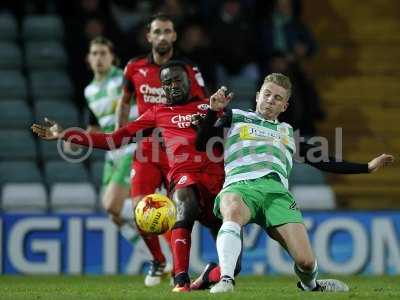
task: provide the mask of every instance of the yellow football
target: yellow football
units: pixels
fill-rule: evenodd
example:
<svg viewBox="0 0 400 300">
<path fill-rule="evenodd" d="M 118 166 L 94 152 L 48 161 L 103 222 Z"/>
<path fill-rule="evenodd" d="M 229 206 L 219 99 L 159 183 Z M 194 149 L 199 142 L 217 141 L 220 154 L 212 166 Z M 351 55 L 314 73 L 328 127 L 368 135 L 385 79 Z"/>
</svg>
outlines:
<svg viewBox="0 0 400 300">
<path fill-rule="evenodd" d="M 135 217 L 136 223 L 139 229 L 147 233 L 160 234 L 164 233 L 169 230 L 173 227 L 176 221 L 176 209 L 174 204 L 167 196 L 159 194 L 150 194 L 141 199 L 136 206 L 135 211 Z"/>
</svg>

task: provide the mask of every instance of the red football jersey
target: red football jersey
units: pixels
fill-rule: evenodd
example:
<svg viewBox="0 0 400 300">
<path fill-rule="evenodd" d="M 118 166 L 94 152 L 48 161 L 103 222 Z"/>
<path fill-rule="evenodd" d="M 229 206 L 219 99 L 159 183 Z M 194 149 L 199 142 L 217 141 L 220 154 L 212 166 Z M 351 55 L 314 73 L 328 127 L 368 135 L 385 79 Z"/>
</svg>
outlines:
<svg viewBox="0 0 400 300">
<path fill-rule="evenodd" d="M 159 75 L 160 66 L 154 62 L 152 54 L 146 56 L 133 59 L 127 63 L 124 72 L 124 89 L 133 94 L 135 97 L 139 115 L 141 115 L 148 109 L 157 104 L 165 104 L 166 100 L 165 93 L 161 86 Z M 201 98 L 205 98 L 204 87 L 204 81 L 197 67 L 187 63 L 187 68 L 191 85 L 190 96 L 197 96 Z M 174 57 L 172 59 L 180 59 Z M 182 62 L 186 62 L 183 58 Z"/>
<path fill-rule="evenodd" d="M 92 143 L 95 148 L 110 150 L 113 146 L 119 147 L 129 138 L 133 138 L 138 131 L 149 128 L 157 128 L 161 129 L 170 168 L 168 178 L 172 179 L 174 175 L 178 173 L 203 172 L 220 175 L 224 175 L 223 165 L 221 161 L 215 162 L 211 162 L 206 152 L 200 152 L 195 149 L 196 131 L 191 125 L 191 117 L 196 113 L 205 114 L 208 108 L 208 100 L 203 98 L 195 97 L 187 104 L 171 106 L 167 105 L 155 105 L 148 110 L 136 120 L 129 123 L 125 126 L 111 134 L 99 133 L 85 133 L 75 130 L 68 130 L 64 137 L 66 140 L 71 139 L 70 142 L 85 145 L 90 145 Z M 91 136 L 91 141 L 87 137 Z"/>
</svg>

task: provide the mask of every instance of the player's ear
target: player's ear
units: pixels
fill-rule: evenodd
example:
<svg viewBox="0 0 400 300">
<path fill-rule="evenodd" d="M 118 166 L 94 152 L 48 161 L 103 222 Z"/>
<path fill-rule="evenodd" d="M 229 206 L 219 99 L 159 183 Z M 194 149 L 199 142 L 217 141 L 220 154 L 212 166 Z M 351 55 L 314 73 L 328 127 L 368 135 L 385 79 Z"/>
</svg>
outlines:
<svg viewBox="0 0 400 300">
<path fill-rule="evenodd" d="M 175 42 L 177 39 L 177 34 L 175 30 L 173 32 L 172 42 Z"/>
<path fill-rule="evenodd" d="M 146 39 L 148 43 L 151 43 L 151 38 L 150 31 L 147 31 L 146 34 Z"/>
<path fill-rule="evenodd" d="M 281 112 L 282 112 L 286 111 L 289 105 L 289 98 L 290 98 L 289 94 L 287 94 L 286 101 L 286 102 L 283 106 L 283 108 Z"/>
<path fill-rule="evenodd" d="M 289 105 L 289 101 L 285 101 L 287 102 L 283 105 L 281 112 L 285 112 L 287 109 Z"/>
</svg>

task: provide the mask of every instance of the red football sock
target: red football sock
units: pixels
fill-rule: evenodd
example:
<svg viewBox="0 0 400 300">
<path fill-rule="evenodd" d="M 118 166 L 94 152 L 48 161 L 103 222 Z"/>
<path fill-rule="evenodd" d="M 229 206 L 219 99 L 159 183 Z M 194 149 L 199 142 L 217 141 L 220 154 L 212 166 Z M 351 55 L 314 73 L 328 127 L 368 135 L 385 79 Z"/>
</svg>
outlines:
<svg viewBox="0 0 400 300">
<path fill-rule="evenodd" d="M 172 246 L 173 252 L 172 250 L 173 258 L 174 270 L 174 274 L 178 275 L 178 274 L 183 272 L 186 273 L 188 272 L 191 241 L 191 233 L 188 229 L 184 228 L 177 228 L 172 230 L 171 240 Z"/>
<path fill-rule="evenodd" d="M 219 282 L 221 276 L 220 267 L 221 266 L 217 266 L 209 272 L 208 277 L 208 281 L 212 283 L 216 283 Z"/>
<path fill-rule="evenodd" d="M 171 230 L 167 231 L 167 232 L 163 234 L 163 236 L 169 247 L 172 254 L 173 249 L 172 248 L 171 238 L 172 236 L 172 231 Z"/>
<path fill-rule="evenodd" d="M 153 257 L 154 260 L 158 262 L 164 262 L 167 260 L 166 259 L 162 252 L 160 245 L 159 239 L 157 235 L 152 235 L 140 233 L 144 241 Z"/>
</svg>

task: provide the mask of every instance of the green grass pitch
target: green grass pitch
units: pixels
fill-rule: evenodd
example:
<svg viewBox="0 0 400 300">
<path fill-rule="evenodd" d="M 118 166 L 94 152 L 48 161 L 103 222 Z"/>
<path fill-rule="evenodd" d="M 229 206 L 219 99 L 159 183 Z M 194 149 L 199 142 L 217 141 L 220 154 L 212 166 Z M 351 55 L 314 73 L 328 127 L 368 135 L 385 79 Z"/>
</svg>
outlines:
<svg viewBox="0 0 400 300">
<path fill-rule="evenodd" d="M 143 276 L 7 276 L 1 275 L 0 280 L 0 299 L 82 299 L 129 299 L 133 300 L 140 299 L 147 299 L 151 300 L 164 299 L 213 299 L 224 300 L 273 299 L 367 299 L 381 300 L 388 299 L 400 299 L 400 276 L 391 277 L 387 276 L 373 277 L 358 276 L 340 277 L 334 277 L 345 281 L 350 287 L 350 293 L 306 293 L 296 290 L 296 277 L 258 276 L 243 276 L 238 278 L 234 293 L 213 295 L 207 291 L 173 294 L 167 280 L 159 286 L 152 288 L 143 287 Z M 331 276 L 323 276 L 328 279 Z"/>
</svg>

